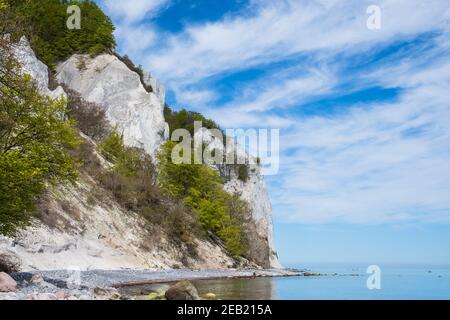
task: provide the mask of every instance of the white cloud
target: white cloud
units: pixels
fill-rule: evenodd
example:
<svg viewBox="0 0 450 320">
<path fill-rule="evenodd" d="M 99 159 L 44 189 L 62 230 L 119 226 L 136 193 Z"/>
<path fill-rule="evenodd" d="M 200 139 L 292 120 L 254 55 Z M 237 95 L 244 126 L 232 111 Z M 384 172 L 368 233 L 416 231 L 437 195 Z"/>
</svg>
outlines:
<svg viewBox="0 0 450 320">
<path fill-rule="evenodd" d="M 263 2 L 256 11 L 242 16 L 226 17 L 221 21 L 188 27 L 181 33 L 169 37 L 162 46 L 161 50 L 149 56 L 147 63 L 157 74 L 164 75 L 165 79 L 193 83 L 209 76 L 230 70 L 236 70 L 280 60 L 293 55 L 318 50 L 366 50 L 378 43 L 400 36 L 416 34 L 435 28 L 437 24 L 445 22 L 449 15 L 449 9 L 447 0 L 436 0 L 424 3 L 418 0 L 378 1 L 383 13 L 382 27 L 381 31 L 371 31 L 366 28 L 366 8 L 372 1 L 308 1 L 291 1 Z"/>
<path fill-rule="evenodd" d="M 177 91 L 177 100 L 179 104 L 183 105 L 194 106 L 199 107 L 204 106 L 212 101 L 216 98 L 216 93 L 212 90 L 200 90 L 202 89 L 192 90 L 192 91 L 186 88 L 181 89 Z"/>
<path fill-rule="evenodd" d="M 150 25 L 139 24 L 144 18 L 156 15 L 168 1 L 105 1 L 109 12 L 119 20 L 118 37 L 149 69 L 175 91 L 178 102 L 196 107 L 226 127 L 277 127 L 290 131 L 281 137 L 282 155 L 279 176 L 269 177 L 276 216 L 287 220 L 304 223 L 339 222 L 360 223 L 408 222 L 450 222 L 450 104 L 450 58 L 447 26 L 450 16 L 449 0 L 381 0 L 376 2 L 382 8 L 382 30 L 373 32 L 366 28 L 366 7 L 374 1 L 303 0 L 291 1 L 251 1 L 250 9 L 214 22 L 186 26 L 183 32 L 156 37 L 152 32 L 145 34 Z M 290 118 L 274 113 L 274 109 L 292 109 L 311 98 L 331 93 L 351 77 L 355 87 L 376 86 L 388 88 L 401 87 L 403 91 L 398 101 L 382 104 L 359 105 L 344 113 L 310 117 Z M 363 53 L 370 57 L 373 51 L 399 39 L 413 38 L 425 32 L 445 30 L 435 48 L 415 52 L 405 52 L 378 66 L 367 75 L 358 73 L 342 75 L 342 60 Z M 302 70 L 284 70 L 242 85 L 231 93 L 231 102 L 217 106 L 221 94 L 208 80 L 254 67 L 262 69 L 275 62 L 291 61 L 301 56 L 306 67 Z"/>
<path fill-rule="evenodd" d="M 134 57 L 140 57 L 142 53 L 142 49 L 151 47 L 155 43 L 157 36 L 150 26 L 136 25 L 128 25 L 118 25 L 117 29 L 115 33 L 116 38 L 120 41 L 122 47 L 126 48 L 126 52 L 129 56 Z"/>
<path fill-rule="evenodd" d="M 407 88 L 398 102 L 360 106 L 339 116 L 306 118 L 299 122 L 290 134 L 283 137 L 281 142 L 284 152 L 281 162 L 282 176 L 276 178 L 276 193 L 273 197 L 275 207 L 283 208 L 278 215 L 286 220 L 307 223 L 338 222 L 361 223 L 409 222 L 450 222 L 450 147 L 450 63 L 432 63 L 425 69 L 414 69 L 390 79 L 396 84 L 404 82 Z M 444 80 L 438 84 L 436 79 Z"/>
<path fill-rule="evenodd" d="M 110 16 L 120 19 L 123 19 L 126 24 L 130 24 L 138 22 L 145 18 L 147 16 L 152 16 L 165 5 L 169 4 L 169 0 L 128 0 L 124 1 L 112 0 L 101 0 Z"/>
</svg>

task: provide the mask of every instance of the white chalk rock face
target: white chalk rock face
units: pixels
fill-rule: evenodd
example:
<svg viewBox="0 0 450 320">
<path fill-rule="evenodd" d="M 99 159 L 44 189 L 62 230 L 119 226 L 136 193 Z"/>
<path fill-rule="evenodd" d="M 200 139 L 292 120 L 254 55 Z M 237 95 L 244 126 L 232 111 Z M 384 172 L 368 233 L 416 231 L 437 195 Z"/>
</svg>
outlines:
<svg viewBox="0 0 450 320">
<path fill-rule="evenodd" d="M 250 229 L 247 233 L 251 239 L 249 245 L 250 255 L 252 259 L 265 267 L 278 268 L 282 268 L 277 255 L 273 239 L 273 232 L 272 209 L 270 198 L 266 186 L 263 173 L 263 169 L 260 165 L 256 164 L 256 159 L 252 159 L 254 164 L 248 164 L 248 179 L 245 181 L 240 180 L 237 171 L 233 170 L 233 166 L 219 168 L 215 165 L 211 165 L 212 168 L 219 170 L 220 174 L 226 178 L 225 191 L 233 194 L 237 194 L 249 204 L 251 212 L 254 229 Z M 209 149 L 222 150 L 223 153 L 234 154 L 236 158 L 236 163 L 246 163 L 245 159 L 250 162 L 250 156 L 232 140 L 228 138 L 225 143 L 216 138 L 209 130 L 203 128 L 197 131 L 195 137 L 196 141 L 202 141 L 209 146 Z"/>
<path fill-rule="evenodd" d="M 250 166 L 250 170 L 248 180 L 245 182 L 239 180 L 237 176 L 233 176 L 229 182 L 225 186 L 225 190 L 231 193 L 238 193 L 242 199 L 248 202 L 250 206 L 253 220 L 256 226 L 256 231 L 259 238 L 267 248 L 264 248 L 266 260 L 268 254 L 268 266 L 272 268 L 283 268 L 279 262 L 274 243 L 273 236 L 272 206 L 263 175 L 260 167 L 255 165 L 256 166 Z M 262 249 L 256 249 L 256 253 L 260 251 Z"/>
<path fill-rule="evenodd" d="M 108 120 L 123 134 L 125 144 L 129 146 L 140 147 L 146 150 L 149 154 L 154 155 L 155 151 L 164 140 L 167 133 L 167 125 L 164 119 L 164 97 L 163 90 L 160 85 L 157 92 L 147 92 L 141 82 L 139 75 L 131 70 L 114 55 L 104 54 L 91 59 L 88 55 L 74 55 L 65 62 L 59 65 L 57 69 L 57 81 L 80 93 L 85 100 L 98 104 L 105 109 Z"/>
<path fill-rule="evenodd" d="M 43 63 L 37 58 L 28 41 L 25 37 L 22 37 L 19 42 L 14 49 L 14 54 L 17 60 L 22 66 L 22 73 L 30 75 L 33 79 L 36 84 L 38 89 L 44 94 L 49 96 L 52 98 L 66 98 L 66 95 L 63 89 L 59 87 L 52 91 L 48 88 L 49 86 L 49 74 L 47 66 Z"/>
<path fill-rule="evenodd" d="M 123 267 L 140 269 L 157 268 L 169 268 L 181 259 L 176 249 L 170 247 L 170 241 L 166 240 L 163 251 L 156 245 L 144 250 L 141 242 L 148 243 L 146 231 L 137 220 L 140 217 L 130 217 L 116 204 L 99 204 L 95 209 L 84 207 L 79 200 L 89 195 L 91 186 L 80 186 L 64 193 L 74 209 L 90 227 L 88 231 L 72 232 L 65 230 L 50 230 L 48 226 L 38 223 L 22 232 L 18 243 L 8 238 L 0 237 L 0 247 L 15 251 L 24 260 L 23 266 L 25 270 L 37 269 L 59 269 L 74 265 L 87 269 L 92 267 L 108 269 L 115 269 Z M 149 74 L 144 74 L 144 83 L 153 87 L 153 92 L 147 92 L 141 82 L 138 74 L 132 71 L 115 56 L 104 54 L 92 59 L 87 56 L 75 55 L 57 67 L 57 80 L 73 90 L 78 91 L 85 100 L 101 105 L 105 110 L 109 120 L 124 136 L 124 142 L 130 146 L 143 147 L 149 154 L 154 156 L 157 149 L 168 137 L 168 126 L 163 117 L 165 89 Z M 280 268 L 273 242 L 272 219 L 272 210 L 261 167 L 257 165 L 250 165 L 246 182 L 239 180 L 237 173 L 231 170 L 227 176 L 226 190 L 231 193 L 237 193 L 250 204 L 252 219 L 248 232 L 252 240 L 250 244 L 250 255 L 263 267 Z M 54 98 L 66 95 L 61 87 L 53 91 L 48 88 L 49 79 L 47 66 L 38 60 L 26 39 L 22 38 L 16 49 L 16 57 L 23 66 L 23 72 L 32 76 L 41 92 Z M 216 268 L 233 266 L 233 261 L 222 249 L 208 242 L 199 240 L 199 260 L 190 263 L 197 268 Z M 79 222 L 68 215 L 60 212 L 63 221 L 70 222 L 77 230 Z M 206 132 L 202 132 L 205 143 L 214 139 Z M 238 157 L 246 157 L 245 152 L 237 148 Z M 99 237 L 99 233 L 107 236 Z"/>
</svg>

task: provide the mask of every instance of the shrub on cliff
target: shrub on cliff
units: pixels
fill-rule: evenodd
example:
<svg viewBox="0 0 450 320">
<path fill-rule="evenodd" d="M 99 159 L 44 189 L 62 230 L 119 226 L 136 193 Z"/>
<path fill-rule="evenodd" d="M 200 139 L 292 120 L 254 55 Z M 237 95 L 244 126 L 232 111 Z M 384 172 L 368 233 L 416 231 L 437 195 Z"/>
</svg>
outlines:
<svg viewBox="0 0 450 320">
<path fill-rule="evenodd" d="M 87 0 L 72 1 L 66 0 L 6 0 L 9 5 L 9 10 L 26 25 L 25 33 L 30 41 L 33 48 L 38 57 L 51 68 L 55 67 L 56 63 L 66 59 L 74 53 L 86 53 L 94 56 L 111 49 L 115 48 L 115 40 L 113 35 L 114 27 L 111 21 L 93 1 Z M 78 5 L 81 10 L 81 29 L 77 30 L 69 30 L 66 25 L 68 17 L 67 11 L 68 5 Z"/>
<path fill-rule="evenodd" d="M 165 192 L 169 195 L 183 200 L 184 203 L 193 209 L 198 216 L 203 230 L 212 232 L 218 236 L 225 242 L 227 250 L 234 256 L 245 256 L 247 252 L 247 245 L 244 230 L 245 217 L 249 217 L 249 210 L 247 204 L 237 196 L 232 195 L 223 190 L 223 181 L 217 172 L 207 166 L 196 164 L 174 164 L 171 159 L 172 149 L 176 143 L 169 141 L 163 146 L 159 156 L 160 171 L 159 180 L 161 186 Z"/>
<path fill-rule="evenodd" d="M 105 137 L 109 131 L 109 125 L 106 116 L 106 114 L 102 107 L 96 104 L 85 101 L 80 95 L 80 94 L 70 89 L 66 86 L 63 87 L 68 97 L 67 109 L 69 118 L 75 119 L 77 128 L 86 135 L 96 141 L 99 141 Z"/>
<path fill-rule="evenodd" d="M 52 99 L 41 95 L 35 86 L 30 76 L 22 75 L 18 63 L 8 54 L 11 44 L 1 41 L 0 48 L 2 55 L 2 63 L 0 67 L 0 234 L 7 235 L 13 235 L 18 229 L 27 225 L 34 210 L 36 200 L 45 189 L 46 185 L 63 181 L 73 181 L 76 177 L 76 164 L 74 159 L 69 155 L 69 151 L 74 149 L 78 143 L 76 132 L 73 122 L 66 119 L 65 101 Z M 2 19 L 0 24 L 5 23 Z"/>
<path fill-rule="evenodd" d="M 100 151 L 107 159 L 113 163 L 113 167 L 107 172 L 103 174 L 99 177 L 100 184 L 105 188 L 111 192 L 117 202 L 123 207 L 128 210 L 134 211 L 142 216 L 153 225 L 159 227 L 167 233 L 173 242 L 180 242 L 188 245 L 188 249 L 193 247 L 193 235 L 197 234 L 198 224 L 196 217 L 189 208 L 180 201 L 164 194 L 161 190 L 157 182 L 157 174 L 156 169 L 151 158 L 143 149 L 127 147 L 124 145 L 122 136 L 114 129 L 110 135 L 106 137 L 99 147 Z"/>
<path fill-rule="evenodd" d="M 220 129 L 217 123 L 212 120 L 205 117 L 201 114 L 197 112 L 194 112 L 183 109 L 179 111 L 173 111 L 167 104 L 164 109 L 164 117 L 166 121 L 169 125 L 171 135 L 174 130 L 181 128 L 188 130 L 193 136 L 194 132 L 194 121 L 201 121 L 203 126 L 208 129 Z"/>
<path fill-rule="evenodd" d="M 101 153 L 108 161 L 113 162 L 117 161 L 123 154 L 125 149 L 125 145 L 124 144 L 122 135 L 116 130 L 118 129 L 113 129 L 109 135 L 105 137 L 103 141 L 99 145 L 99 150 Z"/>
</svg>

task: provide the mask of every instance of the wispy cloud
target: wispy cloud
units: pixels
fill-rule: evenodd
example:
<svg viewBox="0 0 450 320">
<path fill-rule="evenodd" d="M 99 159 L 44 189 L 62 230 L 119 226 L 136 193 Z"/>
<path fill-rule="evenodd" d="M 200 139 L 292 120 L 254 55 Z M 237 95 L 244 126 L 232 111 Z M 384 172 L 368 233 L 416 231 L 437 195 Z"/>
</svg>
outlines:
<svg viewBox="0 0 450 320">
<path fill-rule="evenodd" d="M 142 21 L 146 17 L 150 17 L 154 15 L 162 8 L 170 2 L 170 0 L 129 0 L 125 1 L 109 0 L 101 0 L 101 3 L 103 3 L 108 13 L 113 17 L 122 21 L 127 24 L 131 24 L 136 23 Z"/>
<path fill-rule="evenodd" d="M 102 1 L 119 24 L 117 33 L 121 43 L 175 93 L 176 99 L 182 106 L 194 107 L 217 120 L 225 127 L 282 127 L 280 175 L 269 179 L 276 216 L 287 220 L 305 223 L 339 222 L 360 223 L 408 222 L 450 222 L 450 172 L 447 168 L 450 161 L 450 57 L 449 33 L 450 7 L 447 0 L 380 0 L 375 2 L 382 8 L 382 28 L 378 32 L 366 29 L 366 9 L 373 1 L 306 0 L 252 1 L 242 11 L 213 22 L 188 24 L 179 32 L 156 33 L 152 18 L 172 2 L 166 1 Z M 401 93 L 392 101 L 348 102 L 341 111 L 307 115 L 302 112 L 304 105 L 315 98 L 317 107 L 321 108 L 320 99 L 374 87 L 397 89 Z M 240 82 L 228 92 L 217 84 L 221 79 L 255 68 L 266 72 Z M 381 51 L 394 50 L 403 41 L 411 41 L 410 45 L 382 59 L 378 57 Z M 426 35 L 423 44 L 415 43 L 415 38 Z"/>
<path fill-rule="evenodd" d="M 252 11 L 217 22 L 191 26 L 187 26 L 183 32 L 170 36 L 161 46 L 161 50 L 149 56 L 146 64 L 159 74 L 175 80 L 193 82 L 206 77 L 229 70 L 236 70 L 280 60 L 299 53 L 323 49 L 342 50 L 355 49 L 359 50 L 371 48 L 377 43 L 401 36 L 423 32 L 435 28 L 437 23 L 442 23 L 449 15 L 448 1 L 436 0 L 425 3 L 418 0 L 408 0 L 390 1 L 386 0 L 377 2 L 383 10 L 383 27 L 378 33 L 366 29 L 366 8 L 372 1 L 264 1 Z M 174 61 L 178 62 L 175 66 Z"/>
<path fill-rule="evenodd" d="M 450 79 L 449 59 L 444 65 L 440 62 L 432 63 L 426 68 L 415 68 L 391 78 L 392 84 L 404 83 L 406 88 L 398 101 L 389 103 L 358 106 L 343 114 L 325 117 L 311 117 L 302 119 L 283 141 L 285 153 L 283 158 L 284 170 L 281 181 L 277 182 L 277 194 L 272 198 L 281 209 L 280 215 L 289 220 L 306 223 L 332 222 L 373 223 L 417 221 L 426 222 L 450 222 L 450 172 L 447 168 L 450 161 Z"/>
<path fill-rule="evenodd" d="M 98 0 L 99 4 L 103 7 L 108 15 L 114 20 L 116 28 L 115 35 L 121 47 L 130 55 L 138 59 L 144 56 L 147 50 L 157 44 L 158 37 L 150 20 L 157 15 L 162 9 L 170 5 L 171 0 L 129 0 L 125 1 L 109 0 Z"/>
</svg>

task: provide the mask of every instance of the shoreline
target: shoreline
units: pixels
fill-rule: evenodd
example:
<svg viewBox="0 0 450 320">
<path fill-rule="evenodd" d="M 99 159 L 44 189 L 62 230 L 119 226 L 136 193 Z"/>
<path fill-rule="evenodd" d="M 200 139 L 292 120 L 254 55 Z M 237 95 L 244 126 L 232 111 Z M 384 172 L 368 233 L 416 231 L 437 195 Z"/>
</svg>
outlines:
<svg viewBox="0 0 450 320">
<path fill-rule="evenodd" d="M 307 276 L 308 272 L 301 270 L 279 269 L 216 269 L 202 270 L 180 269 L 170 269 L 166 270 L 99 270 L 77 271 L 59 270 L 16 273 L 15 276 L 20 280 L 37 274 L 43 277 L 46 282 L 51 283 L 60 288 L 67 287 L 68 279 L 78 281 L 80 287 L 89 289 L 98 288 L 118 288 L 143 285 L 167 283 L 182 281 L 206 280 L 221 279 L 230 279 L 264 277 L 284 277 Z"/>
<path fill-rule="evenodd" d="M 313 277 L 334 276 L 338 274 L 326 274 L 312 273 L 307 270 L 289 269 L 207 269 L 203 270 L 181 269 L 153 270 L 139 270 L 124 269 L 120 270 L 88 270 L 84 271 L 56 270 L 20 272 L 10 274 L 17 283 L 17 290 L 9 293 L 0 293 L 0 300 L 55 300 L 57 296 L 59 300 L 106 300 L 115 300 L 120 297 L 124 299 L 141 296 L 140 291 L 150 289 L 149 292 L 158 292 L 163 288 L 167 288 L 183 281 L 192 282 L 204 280 L 221 280 L 290 277 Z M 135 295 L 130 292 L 137 292 Z"/>
</svg>

